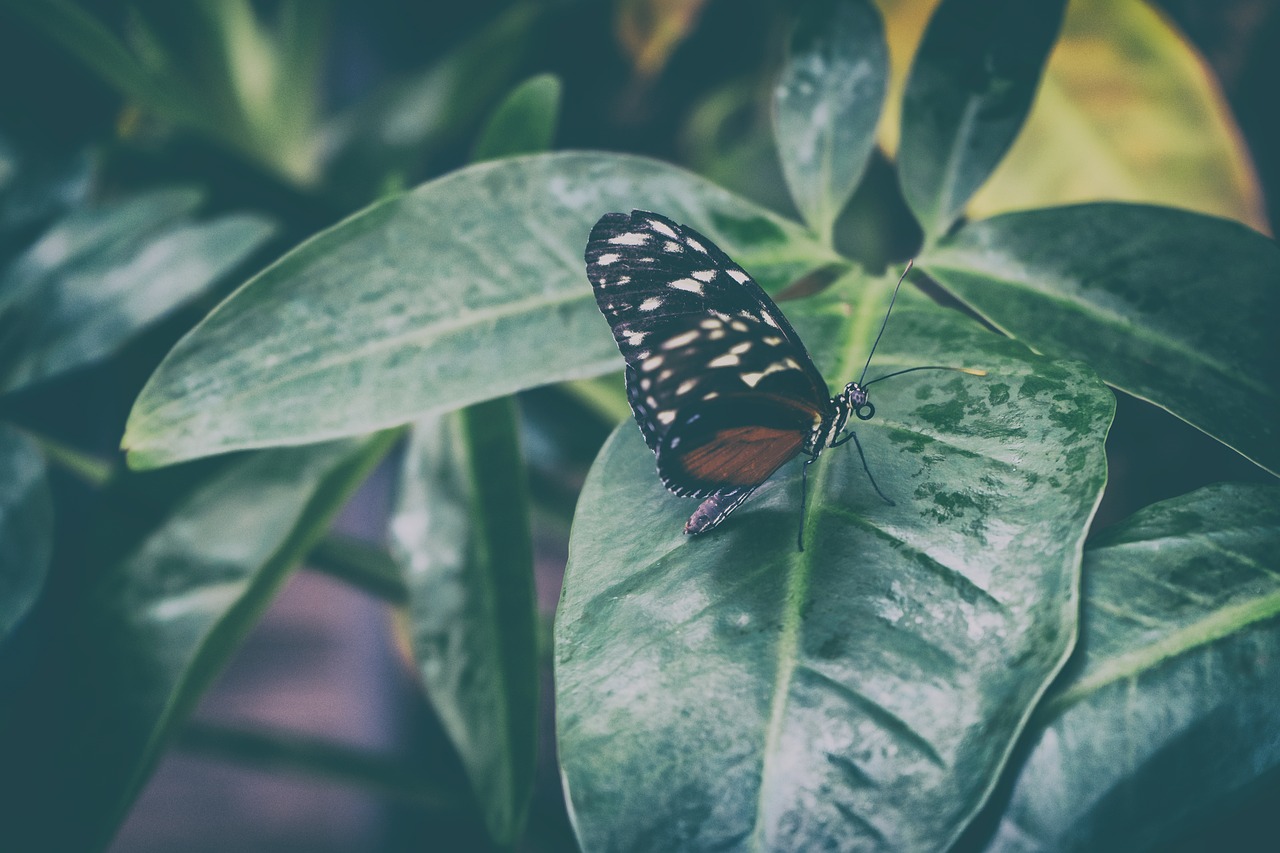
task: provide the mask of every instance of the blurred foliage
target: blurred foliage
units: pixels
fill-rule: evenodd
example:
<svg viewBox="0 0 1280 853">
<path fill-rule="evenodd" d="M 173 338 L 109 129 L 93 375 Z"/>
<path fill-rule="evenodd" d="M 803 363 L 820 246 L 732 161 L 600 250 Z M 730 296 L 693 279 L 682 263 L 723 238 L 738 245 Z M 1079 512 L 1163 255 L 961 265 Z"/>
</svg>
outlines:
<svg viewBox="0 0 1280 853">
<path fill-rule="evenodd" d="M 404 800 L 442 849 L 591 849 L 928 849 L 1149 849 L 1275 819 L 1260 803 L 1276 793 L 1277 494 L 1280 352 L 1265 323 L 1276 315 L 1280 264 L 1251 157 L 1211 68 L 1168 18 L 1143 0 L 1071 0 L 1062 19 L 1024 0 L 697 0 L 483 0 L 469 4 L 275 0 L 0 0 L 0 756 L 0 848 L 103 849 L 172 743 L 235 764 L 282 769 Z M 924 373 L 876 387 L 880 416 L 862 428 L 869 464 L 899 503 L 876 502 L 852 453 L 825 459 L 812 477 L 805 553 L 794 552 L 795 470 L 782 471 L 719 532 L 693 541 L 678 532 L 688 508 L 663 492 L 629 419 L 616 350 L 582 271 L 585 235 L 603 212 L 651 208 L 700 229 L 777 295 L 832 386 L 855 378 L 890 300 L 892 262 L 921 253 L 874 362 L 880 371 L 923 364 L 983 367 L 985 377 Z M 299 733 L 189 725 L 191 711 L 302 560 L 397 607 L 397 644 L 434 712 L 421 722 L 453 755 L 396 761 Z M 332 516 L 391 452 L 397 494 L 378 542 L 326 537 Z M 546 639 L 572 520 L 572 547 L 552 654 Z M 554 656 L 556 717 L 540 689 Z M 1260 174 L 1277 174 L 1274 151 L 1257 148 Z"/>
</svg>

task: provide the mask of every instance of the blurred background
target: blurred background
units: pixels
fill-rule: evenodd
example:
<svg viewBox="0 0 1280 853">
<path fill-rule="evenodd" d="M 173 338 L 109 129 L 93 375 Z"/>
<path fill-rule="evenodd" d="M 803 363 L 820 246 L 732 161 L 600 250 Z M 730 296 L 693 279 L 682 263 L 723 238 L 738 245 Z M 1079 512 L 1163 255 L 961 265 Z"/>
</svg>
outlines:
<svg viewBox="0 0 1280 853">
<path fill-rule="evenodd" d="M 171 3 L 166 0 L 82 0 L 75 5 L 167 74 L 172 86 L 143 98 L 107 56 L 96 65 L 69 43 L 73 27 L 21 11 L 19 2 L 0 2 L 0 154 L 46 188 L 28 200 L 9 194 L 32 209 L 55 208 L 61 196 L 102 200 L 178 183 L 207 192 L 206 217 L 250 210 L 277 223 L 274 235 L 220 278 L 218 286 L 106 360 L 0 397 L 0 414 L 97 459 L 113 460 L 129 406 L 160 357 L 185 330 L 243 278 L 298 242 L 380 197 L 465 165 L 489 111 L 521 80 L 549 71 L 564 85 L 555 147 L 630 151 L 680 163 L 779 211 L 792 212 L 769 136 L 769 94 L 785 42 L 788 4 L 766 0 L 645 0 L 431 3 L 366 0 Z M 462 772 L 397 640 L 395 607 L 384 598 L 333 579 L 321 556 L 288 583 L 150 779 L 112 850 L 484 850 L 485 835 Z M 1115 30 L 1106 3 L 1076 2 L 1075 59 L 1059 78 L 1113 119 L 1116 137 L 1134 142 L 1118 159 L 1168 174 L 1171 190 L 1267 231 L 1280 203 L 1280 0 L 1161 0 L 1153 4 L 1170 28 Z M 553 388 L 521 395 L 522 433 L 531 471 L 540 610 L 549 636 L 574 502 L 586 469 L 617 416 L 616 402 Z M 1219 480 L 1260 480 L 1257 469 L 1160 410 L 1123 396 L 1108 448 L 1114 478 L 1097 521 L 1101 527 L 1148 503 Z M 837 229 L 838 243 L 873 269 L 910 255 L 920 236 L 899 197 L 889 159 L 881 154 Z M 538 789 L 522 850 L 574 850 L 553 753 L 548 662 Z M 393 484 L 391 461 L 376 472 L 341 515 L 335 531 L 346 539 L 382 546 Z M 1266 803 L 1247 803 L 1211 830 L 1186 840 L 1185 850 L 1249 847 L 1269 816 Z M 932 3 L 884 0 L 896 65 L 927 12 Z M 1204 172 L 1197 120 L 1226 131 L 1237 155 L 1223 176 Z M 1104 176 L 1090 185 L 1051 187 L 1062 201 L 1109 195 L 1148 198 L 1146 186 Z M 90 512 L 84 481 L 55 466 L 51 475 L 59 506 Z M 0 260 L 7 263 L 38 231 L 39 216 L 5 231 Z M 1181 72 L 1206 83 L 1195 95 L 1160 85 L 1178 62 Z M 76 543 L 59 540 L 50 587 L 63 583 Z M 988 195 L 989 210 L 1018 204 L 1006 190 Z M 60 516 L 59 531 L 82 526 Z"/>
</svg>

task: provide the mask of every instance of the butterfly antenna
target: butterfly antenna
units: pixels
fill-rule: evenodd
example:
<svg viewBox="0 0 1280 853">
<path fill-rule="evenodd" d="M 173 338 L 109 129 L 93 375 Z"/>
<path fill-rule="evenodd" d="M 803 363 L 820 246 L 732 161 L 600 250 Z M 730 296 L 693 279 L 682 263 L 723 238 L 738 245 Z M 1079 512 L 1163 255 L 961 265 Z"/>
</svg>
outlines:
<svg viewBox="0 0 1280 853">
<path fill-rule="evenodd" d="M 861 385 L 869 366 L 872 357 L 878 345 L 887 325 L 888 320 L 900 288 L 907 274 L 913 267 L 914 259 L 908 261 L 894 289 L 889 306 L 884 317 L 882 324 L 868 356 L 868 358 L 858 382 Z"/>
<path fill-rule="evenodd" d="M 957 372 L 977 376 L 986 376 L 987 372 L 981 369 L 949 366 L 945 366 L 928 365 L 908 368 L 892 372 L 878 377 L 865 383 L 860 383 L 864 388 L 870 385 L 880 381 L 907 373 L 923 370 L 943 370 Z"/>
</svg>

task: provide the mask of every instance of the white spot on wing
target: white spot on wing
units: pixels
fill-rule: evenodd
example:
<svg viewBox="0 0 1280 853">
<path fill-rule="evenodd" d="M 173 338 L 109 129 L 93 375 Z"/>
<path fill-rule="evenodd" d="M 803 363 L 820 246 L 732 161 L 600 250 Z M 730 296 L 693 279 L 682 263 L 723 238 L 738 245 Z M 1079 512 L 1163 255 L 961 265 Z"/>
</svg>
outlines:
<svg viewBox="0 0 1280 853">
<path fill-rule="evenodd" d="M 684 251 L 684 248 L 679 243 L 672 241 L 666 241 L 664 245 L 664 250 L 670 253 L 680 253 Z"/>
<path fill-rule="evenodd" d="M 745 373 L 740 375 L 741 380 L 748 386 L 753 388 L 766 376 L 772 373 L 793 369 L 798 369 L 798 365 L 792 359 L 788 359 L 782 362 L 776 362 L 769 365 L 763 370 L 759 372 Z"/>
<path fill-rule="evenodd" d="M 705 401 L 711 400 L 717 398 L 720 393 L 713 391 L 703 395 L 702 400 Z M 693 417 L 695 418 L 690 418 L 690 424 L 697 416 Z"/>
<path fill-rule="evenodd" d="M 675 238 L 678 236 L 674 230 L 661 221 L 650 219 L 646 221 L 650 228 L 666 237 Z"/>
<path fill-rule="evenodd" d="M 727 270 L 729 276 L 739 283 L 743 284 L 749 281 L 750 277 L 743 271 L 734 269 Z"/>
<path fill-rule="evenodd" d="M 671 287 L 700 295 L 702 295 L 703 291 L 702 284 L 699 282 L 689 278 L 683 278 L 671 282 Z"/>
<path fill-rule="evenodd" d="M 691 237 L 686 236 L 685 239 L 689 246 L 704 254 L 708 254 L 707 249 L 699 242 Z"/>
<path fill-rule="evenodd" d="M 684 381 L 677 387 L 676 392 L 677 395 L 682 395 L 687 393 L 695 387 L 697 383 L 697 379 L 690 379 Z"/>
<path fill-rule="evenodd" d="M 641 344 L 649 332 L 644 331 L 628 331 L 623 334 L 629 344 L 634 346 Z"/>
<path fill-rule="evenodd" d="M 707 366 L 711 368 L 736 366 L 740 363 L 740 359 L 736 355 L 726 354 L 715 359 L 709 362 Z"/>
<path fill-rule="evenodd" d="M 662 345 L 662 349 L 669 350 L 683 346 L 698 338 L 699 334 L 698 330 L 692 330 L 673 337 L 666 341 Z"/>
<path fill-rule="evenodd" d="M 643 370 L 647 371 L 651 371 L 661 367 L 664 357 L 660 355 L 657 355 L 645 360 L 641 365 Z"/>
<path fill-rule="evenodd" d="M 606 253 L 601 255 L 600 255 L 596 262 L 597 265 L 604 266 L 610 265 L 618 260 L 620 256 L 616 253 Z"/>
<path fill-rule="evenodd" d="M 657 297 L 650 297 L 642 302 L 638 307 L 638 310 L 643 311 L 653 311 L 659 308 L 662 304 L 662 300 Z"/>
<path fill-rule="evenodd" d="M 641 233 L 626 233 L 608 239 L 610 244 L 632 246 L 644 245 L 649 239 L 649 235 Z"/>
<path fill-rule="evenodd" d="M 739 355 L 743 354 L 751 349 L 752 342 L 746 341 L 732 347 L 729 351 L 732 354 Z"/>
<path fill-rule="evenodd" d="M 733 320 L 730 325 L 735 331 L 742 332 L 746 332 L 750 329 L 748 325 L 740 320 Z"/>
<path fill-rule="evenodd" d="M 673 410 L 666 410 L 657 413 L 656 418 L 661 424 L 671 424 L 675 419 L 677 413 Z"/>
<path fill-rule="evenodd" d="M 692 273 L 692 277 L 704 283 L 710 283 L 717 277 L 717 270 L 700 270 Z"/>
<path fill-rule="evenodd" d="M 705 329 L 720 329 L 722 324 L 718 319 L 709 318 L 701 321 L 700 326 Z"/>
</svg>

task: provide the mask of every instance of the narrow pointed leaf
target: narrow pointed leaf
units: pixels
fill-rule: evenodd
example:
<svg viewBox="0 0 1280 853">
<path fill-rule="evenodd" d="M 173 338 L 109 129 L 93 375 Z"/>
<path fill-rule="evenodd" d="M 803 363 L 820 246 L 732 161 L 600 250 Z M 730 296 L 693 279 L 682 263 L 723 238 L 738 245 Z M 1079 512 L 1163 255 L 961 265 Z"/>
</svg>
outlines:
<svg viewBox="0 0 1280 853">
<path fill-rule="evenodd" d="M 77 211 L 56 223 L 0 276 L 0 317 L 4 330 L 0 342 L 0 391 L 11 391 L 91 363 L 113 354 L 134 335 L 204 291 L 268 239 L 274 228 L 265 219 L 250 215 L 232 215 L 197 224 L 188 218 L 200 195 L 190 190 L 163 190 L 95 209 Z"/>
<path fill-rule="evenodd" d="M 1009 214 L 970 224 L 919 259 L 921 268 L 994 324 L 1046 355 L 1085 360 L 1110 384 L 1164 408 L 1275 474 L 1280 474 L 1280 340 L 1262 318 L 1280 317 L 1280 250 L 1273 241 L 1237 223 L 1169 208 L 1100 203 Z"/>
<path fill-rule="evenodd" d="M 829 241 L 833 224 L 857 186 L 870 158 L 888 77 L 888 55 L 879 14 L 870 0 L 828 0 L 804 5 L 791 37 L 789 54 L 775 92 L 775 130 L 781 162 L 794 202 L 814 232 Z"/>
<path fill-rule="evenodd" d="M 94 560 L 63 624 L 71 632 L 59 638 L 47 679 L 25 696 L 21 716 L 5 735 L 6 771 L 24 782 L 7 796 L 6 841 L 16 849 L 97 849 L 108 841 L 163 749 L 304 553 L 323 533 L 331 517 L 390 445 L 386 435 L 369 440 L 261 453 L 223 462 L 179 487 L 184 471 L 164 472 L 162 481 L 122 483 L 107 499 L 120 516 L 104 524 L 91 549 Z M 142 529 L 146 503 L 160 519 L 152 529 Z"/>
<path fill-rule="evenodd" d="M 413 653 L 428 694 L 464 766 L 491 837 L 500 847 L 511 847 L 520 836 L 532 795 L 537 745 L 539 689 L 536 604 L 527 482 L 520 447 L 516 398 L 509 395 L 416 423 L 410 433 L 390 536 L 406 581 Z M 517 87 L 490 117 L 473 156 L 491 160 L 549 147 L 558 112 L 560 86 L 555 76 L 541 75 Z"/>
<path fill-rule="evenodd" d="M 542 74 L 525 81 L 513 90 L 494 112 L 483 129 L 472 156 L 474 162 L 545 151 L 551 147 L 558 115 L 562 88 L 558 78 L 551 74 Z"/>
<path fill-rule="evenodd" d="M 532 792 L 537 740 L 538 678 L 533 563 L 528 507 L 513 398 L 501 398 L 415 425 L 404 463 L 391 530 L 394 548 L 406 580 L 414 654 L 430 699 L 463 762 L 492 837 L 499 845 L 510 845 L 519 837 Z"/>
<path fill-rule="evenodd" d="M 1083 594 L 1083 625 L 1078 653 L 1034 719 L 1040 728 L 1016 777 L 1012 796 L 988 850 L 1165 850 L 1176 845 L 1190 822 L 1230 807 L 1242 790 L 1280 768 L 1280 693 L 1280 487 L 1223 484 L 1145 508 L 1129 520 L 1106 530 L 1086 549 Z"/>
<path fill-rule="evenodd" d="M 785 468 L 715 533 L 690 539 L 680 531 L 693 505 L 666 494 L 655 475 L 653 457 L 631 423 L 620 425 L 593 467 L 579 502 L 556 632 L 556 684 L 560 758 L 580 842 L 588 850 L 649 849 L 676 850 L 945 849 L 984 800 L 1029 712 L 1073 644 L 1080 546 L 1105 480 L 1103 443 L 1114 405 L 1111 394 L 1082 366 L 1044 361 L 919 298 L 901 300 L 870 375 L 919 363 L 959 364 L 988 370 L 986 377 L 922 371 L 874 386 L 877 418 L 857 428 L 872 473 L 898 505 L 886 506 L 869 486 L 856 452 L 830 451 L 811 471 L 805 551 L 794 546 L 799 512 L 799 461 Z M 790 313 L 832 382 L 855 378 L 875 334 L 892 281 L 881 281 L 862 302 L 821 298 Z"/>
<path fill-rule="evenodd" d="M 591 226 L 606 211 L 650 208 L 692 225 L 749 264 L 759 279 L 775 288 L 832 256 L 795 226 L 677 167 L 632 156 L 571 152 L 512 158 L 469 167 L 363 211 L 301 245 L 241 288 L 177 345 L 148 382 L 131 414 L 124 442 L 134 466 L 158 465 L 239 448 L 304 442 L 369 431 L 542 384 L 614 371 L 621 363 L 607 325 L 601 322 L 583 267 L 582 254 Z"/>
<path fill-rule="evenodd" d="M 1012 144 L 1029 112 L 1045 62 L 1057 36 L 1066 4 L 1065 0 L 943 0 L 933 15 L 916 54 L 904 91 L 898 158 L 900 178 L 905 199 L 927 234 L 935 239 L 945 233 Z"/>
<path fill-rule="evenodd" d="M 52 548 L 53 510 L 43 459 L 34 443 L 14 429 L 0 424 L 0 644 L 23 618 L 39 595 L 47 572 Z M 0 703 L 7 705 L 10 700 L 6 697 Z"/>
</svg>

